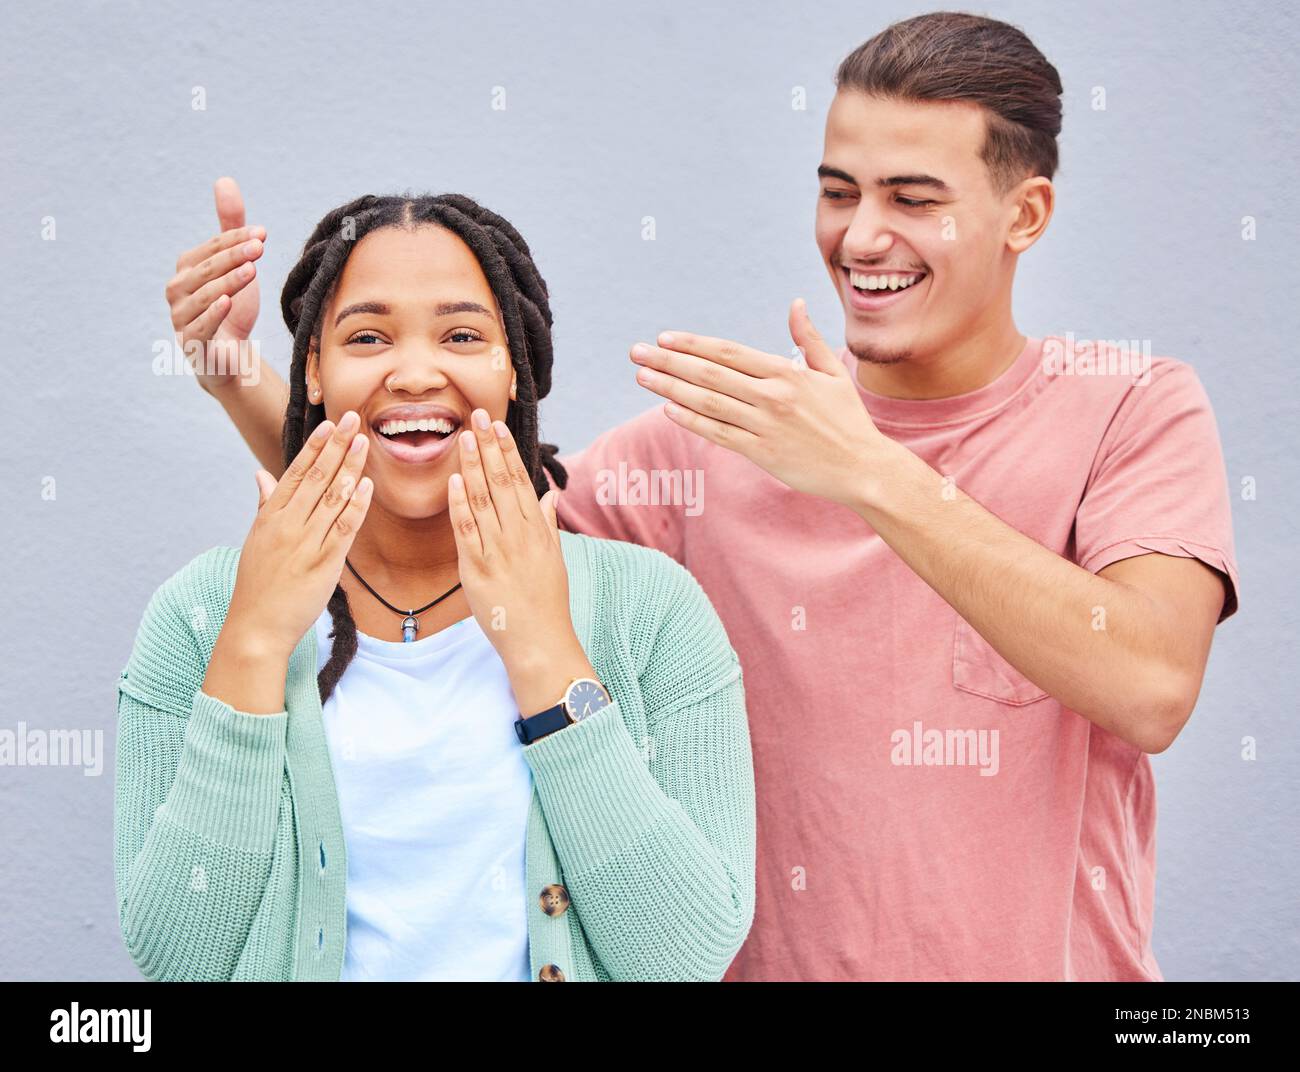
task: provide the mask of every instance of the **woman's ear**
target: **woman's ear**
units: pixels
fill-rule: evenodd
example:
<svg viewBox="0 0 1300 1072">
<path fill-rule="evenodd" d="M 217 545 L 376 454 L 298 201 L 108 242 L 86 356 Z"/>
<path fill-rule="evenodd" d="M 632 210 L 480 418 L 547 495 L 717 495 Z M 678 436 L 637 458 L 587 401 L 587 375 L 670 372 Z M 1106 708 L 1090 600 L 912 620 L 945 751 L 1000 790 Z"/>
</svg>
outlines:
<svg viewBox="0 0 1300 1072">
<path fill-rule="evenodd" d="M 318 358 L 318 352 L 313 348 L 309 351 L 306 370 L 306 377 L 308 400 L 315 405 L 321 401 L 321 389 L 319 381 Z"/>
</svg>

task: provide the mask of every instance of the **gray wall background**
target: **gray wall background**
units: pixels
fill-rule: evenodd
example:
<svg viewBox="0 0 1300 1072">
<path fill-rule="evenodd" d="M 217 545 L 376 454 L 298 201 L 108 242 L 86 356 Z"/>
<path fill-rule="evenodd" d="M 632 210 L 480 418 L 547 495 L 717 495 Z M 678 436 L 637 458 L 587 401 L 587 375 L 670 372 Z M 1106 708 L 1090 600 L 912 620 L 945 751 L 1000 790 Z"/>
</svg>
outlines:
<svg viewBox="0 0 1300 1072">
<path fill-rule="evenodd" d="M 146 601 L 160 582 L 207 546 L 242 543 L 256 503 L 253 460 L 220 409 L 190 378 L 152 375 L 153 344 L 171 336 L 162 290 L 179 252 L 216 231 L 210 184 L 223 173 L 240 180 L 253 222 L 269 227 L 259 337 L 283 375 L 290 341 L 278 315 L 278 291 L 310 228 L 328 208 L 363 192 L 463 190 L 506 215 L 528 239 L 554 296 L 557 388 L 544 406 L 544 433 L 571 451 L 596 399 L 595 434 L 656 402 L 633 382 L 627 347 L 675 325 L 788 352 L 787 302 L 801 293 L 828 339 L 843 323 L 812 239 L 817 164 L 837 60 L 889 22 L 943 5 L 826 1 L 820 4 L 501 4 L 252 5 L 54 4 L 4 12 L 0 297 L 4 312 L 5 553 L 0 560 L 3 727 L 102 729 L 105 758 L 99 778 L 70 767 L 0 767 L 0 978 L 138 978 L 117 931 L 112 869 L 114 690 Z M 1256 499 L 1233 498 L 1243 609 L 1218 632 L 1198 709 L 1175 746 L 1155 759 L 1160 817 L 1155 952 L 1169 980 L 1300 978 L 1297 823 L 1295 648 L 1296 436 L 1296 14 L 1284 3 L 1054 3 L 997 3 L 970 9 L 1021 25 L 1060 71 L 1067 90 L 1058 206 L 1048 234 L 1021 262 L 1014 314 L 1025 333 L 1152 339 L 1153 350 L 1194 364 L 1216 408 L 1232 488 L 1254 477 Z M 807 87 L 808 110 L 791 110 L 792 87 Z M 644 215 L 657 218 L 657 241 L 640 239 Z M 191 110 L 193 86 L 206 87 L 207 110 Z M 1242 241 L 1242 217 L 1257 219 L 1257 240 Z M 1092 86 L 1105 87 L 1107 110 L 1091 109 Z M 508 92 L 504 113 L 489 106 L 496 85 Z M 1257 760 L 1240 758 L 1245 736 L 1257 740 Z M 43 218 L 56 220 L 57 240 L 41 240 Z"/>
</svg>

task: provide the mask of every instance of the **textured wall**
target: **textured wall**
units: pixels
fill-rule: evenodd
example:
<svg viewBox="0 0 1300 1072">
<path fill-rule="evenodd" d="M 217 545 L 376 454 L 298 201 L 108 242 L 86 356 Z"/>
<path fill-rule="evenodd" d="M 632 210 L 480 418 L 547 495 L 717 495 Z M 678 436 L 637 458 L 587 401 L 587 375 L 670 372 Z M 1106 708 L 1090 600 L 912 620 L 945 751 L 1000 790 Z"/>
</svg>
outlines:
<svg viewBox="0 0 1300 1072">
<path fill-rule="evenodd" d="M 0 725 L 101 730 L 105 754 L 98 778 L 71 767 L 0 767 L 0 978 L 135 978 L 117 929 L 112 872 L 114 689 L 147 598 L 162 580 L 207 546 L 242 543 L 256 502 L 253 461 L 220 409 L 187 378 L 152 374 L 153 344 L 171 337 L 162 291 L 178 253 L 214 231 L 210 183 L 224 173 L 239 178 L 254 222 L 269 227 L 259 336 L 282 374 L 289 354 L 277 293 L 309 229 L 327 208 L 364 191 L 463 190 L 512 219 L 530 242 L 554 295 L 557 387 L 544 409 L 544 434 L 567 451 L 656 401 L 634 384 L 626 349 L 667 326 L 693 328 L 787 353 L 787 301 L 802 293 L 829 338 L 839 314 L 812 241 L 815 174 L 835 63 L 886 23 L 930 8 L 907 4 L 760 5 L 751 1 L 675 9 L 664 3 L 598 4 L 301 5 L 50 5 L 4 12 L 0 298 L 4 311 L 6 481 Z M 1156 758 L 1160 816 L 1155 952 L 1169 979 L 1297 978 L 1300 964 L 1297 827 L 1295 648 L 1297 233 L 1294 189 L 1297 17 L 1287 4 L 1090 3 L 990 4 L 978 10 L 1021 25 L 1060 70 L 1067 90 L 1058 204 L 1048 235 L 1021 261 L 1015 315 L 1023 332 L 1140 339 L 1195 366 L 1215 406 L 1233 488 L 1254 477 L 1256 498 L 1233 497 L 1243 610 L 1218 633 L 1197 712 L 1174 747 Z M 641 217 L 655 216 L 657 240 L 642 241 Z M 808 110 L 791 109 L 794 86 L 807 87 Z M 1242 217 L 1256 218 L 1257 239 L 1242 241 Z M 493 86 L 506 87 L 506 110 L 491 109 Z M 1257 740 L 1257 759 L 1240 759 L 1244 736 Z M 205 87 L 206 111 L 191 109 L 193 86 Z M 1105 87 L 1107 109 L 1092 109 L 1094 86 Z"/>
</svg>

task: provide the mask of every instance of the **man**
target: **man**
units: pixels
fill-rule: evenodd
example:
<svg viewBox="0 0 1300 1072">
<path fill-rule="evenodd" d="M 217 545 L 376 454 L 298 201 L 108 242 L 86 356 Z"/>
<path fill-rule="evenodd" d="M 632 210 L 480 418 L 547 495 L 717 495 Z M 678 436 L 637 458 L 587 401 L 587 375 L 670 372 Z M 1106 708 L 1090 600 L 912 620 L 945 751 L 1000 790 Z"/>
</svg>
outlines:
<svg viewBox="0 0 1300 1072">
<path fill-rule="evenodd" d="M 1154 891 L 1155 790 L 1148 755 L 1169 747 L 1195 706 L 1215 625 L 1238 607 L 1225 470 L 1210 404 L 1190 366 L 1123 347 L 1021 335 L 1010 314 L 1017 258 L 1044 233 L 1053 209 L 1061 85 L 1056 71 L 1018 29 L 978 16 L 937 12 L 891 26 L 844 59 L 827 121 L 816 220 L 816 241 L 845 311 L 845 350 L 832 352 L 796 301 L 789 324 L 802 356 L 795 360 L 676 330 L 631 353 L 643 386 L 669 401 L 602 435 L 566 463 L 570 476 L 558 513 L 566 528 L 658 547 L 692 570 L 720 613 L 744 670 L 757 789 L 758 904 L 751 934 L 726 976 L 735 980 L 958 979 L 1161 980 L 1150 945 Z"/>
</svg>

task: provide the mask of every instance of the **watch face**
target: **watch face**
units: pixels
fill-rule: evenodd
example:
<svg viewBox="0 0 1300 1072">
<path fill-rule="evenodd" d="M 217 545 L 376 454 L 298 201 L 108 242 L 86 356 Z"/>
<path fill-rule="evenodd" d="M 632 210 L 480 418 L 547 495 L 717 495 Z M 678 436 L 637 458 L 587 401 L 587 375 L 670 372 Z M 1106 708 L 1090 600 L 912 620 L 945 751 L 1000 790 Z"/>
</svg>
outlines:
<svg viewBox="0 0 1300 1072">
<path fill-rule="evenodd" d="M 610 699 L 599 682 L 591 679 L 581 679 L 570 686 L 565 698 L 565 704 L 571 718 L 575 721 L 580 721 L 592 715 L 610 703 Z"/>
</svg>

